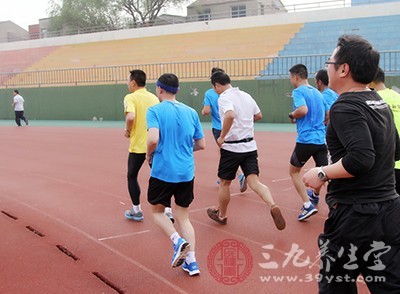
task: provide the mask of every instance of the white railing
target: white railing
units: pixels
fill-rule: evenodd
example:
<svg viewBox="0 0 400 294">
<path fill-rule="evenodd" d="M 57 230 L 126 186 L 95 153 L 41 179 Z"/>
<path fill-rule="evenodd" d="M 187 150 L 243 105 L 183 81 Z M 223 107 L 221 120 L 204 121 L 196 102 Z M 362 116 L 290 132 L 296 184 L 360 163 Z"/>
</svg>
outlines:
<svg viewBox="0 0 400 294">
<path fill-rule="evenodd" d="M 182 81 L 194 80 L 199 81 L 204 81 L 209 80 L 210 70 L 213 67 L 217 67 L 224 68 L 233 79 L 286 79 L 289 75 L 289 68 L 298 63 L 302 63 L 306 65 L 309 70 L 310 77 L 315 72 L 324 67 L 324 63 L 330 56 L 329 52 L 328 54 L 286 56 L 282 57 L 252 58 L 215 60 L 209 60 L 186 62 L 142 64 L 101 67 L 80 68 L 45 70 L 16 72 L 8 73 L 0 73 L 0 87 L 31 86 L 73 85 L 94 84 L 114 84 L 126 82 L 126 77 L 130 70 L 138 68 L 146 72 L 148 81 L 155 81 L 162 73 L 169 72 L 175 73 Z M 388 76 L 400 76 L 400 51 L 385 51 L 381 53 L 381 61 L 380 65 Z"/>
</svg>

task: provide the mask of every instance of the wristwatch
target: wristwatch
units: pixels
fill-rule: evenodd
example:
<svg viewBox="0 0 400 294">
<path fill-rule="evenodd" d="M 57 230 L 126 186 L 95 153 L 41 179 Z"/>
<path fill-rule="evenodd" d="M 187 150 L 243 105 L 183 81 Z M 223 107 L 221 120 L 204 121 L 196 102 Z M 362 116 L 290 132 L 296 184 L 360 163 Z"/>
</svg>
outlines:
<svg viewBox="0 0 400 294">
<path fill-rule="evenodd" d="M 293 112 L 289 113 L 288 117 L 293 120 L 294 118 L 292 113 Z"/>
<path fill-rule="evenodd" d="M 327 181 L 329 180 L 326 173 L 324 172 L 323 167 L 322 165 L 321 168 L 320 166 L 318 172 L 317 176 L 318 174 L 318 179 L 322 181 Z"/>
</svg>

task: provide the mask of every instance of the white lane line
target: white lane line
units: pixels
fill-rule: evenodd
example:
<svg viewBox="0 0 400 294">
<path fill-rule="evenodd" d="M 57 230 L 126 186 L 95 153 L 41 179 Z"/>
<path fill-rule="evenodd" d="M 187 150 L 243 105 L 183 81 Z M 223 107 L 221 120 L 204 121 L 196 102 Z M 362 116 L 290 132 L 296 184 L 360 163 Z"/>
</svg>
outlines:
<svg viewBox="0 0 400 294">
<path fill-rule="evenodd" d="M 277 179 L 273 179 L 272 182 L 279 182 L 291 180 L 291 178 L 290 177 L 286 177 L 286 178 Z"/>
<path fill-rule="evenodd" d="M 150 232 L 150 230 L 146 230 L 144 231 L 143 231 L 132 233 L 120 235 L 108 237 L 101 238 L 97 239 L 97 240 L 101 241 L 113 239 L 121 238 L 129 236 L 142 234 Z"/>
<path fill-rule="evenodd" d="M 128 236 L 141 234 L 145 233 L 150 232 L 150 230 L 146 230 L 144 231 L 136 232 L 127 234 L 112 236 L 108 237 L 100 238 L 97 240 L 102 241 L 112 239 L 120 238 Z"/>
</svg>

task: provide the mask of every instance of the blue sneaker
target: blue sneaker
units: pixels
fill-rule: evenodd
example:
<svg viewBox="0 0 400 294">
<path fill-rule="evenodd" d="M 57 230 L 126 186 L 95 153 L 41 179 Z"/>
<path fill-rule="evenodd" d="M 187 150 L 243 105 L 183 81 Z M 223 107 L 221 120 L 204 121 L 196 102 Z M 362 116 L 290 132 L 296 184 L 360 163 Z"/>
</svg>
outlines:
<svg viewBox="0 0 400 294">
<path fill-rule="evenodd" d="M 244 174 L 240 174 L 238 177 L 239 182 L 240 192 L 245 192 L 247 189 L 247 182 Z"/>
<path fill-rule="evenodd" d="M 190 276 L 196 275 L 200 274 L 199 268 L 197 262 L 192 262 L 189 264 L 185 261 L 182 266 L 182 269 L 187 272 L 188 272 Z"/>
<path fill-rule="evenodd" d="M 309 208 L 302 207 L 301 213 L 298 217 L 299 222 L 300 221 L 304 220 L 308 218 L 314 214 L 315 214 L 319 211 L 314 207 L 313 203 L 312 205 L 311 203 Z"/>
<path fill-rule="evenodd" d="M 177 267 L 181 265 L 185 260 L 190 247 L 190 245 L 185 239 L 181 238 L 179 238 L 178 242 L 175 246 L 174 244 L 174 252 L 173 257 L 171 262 L 171 266 L 173 267 Z"/>
<path fill-rule="evenodd" d="M 143 221 L 144 217 L 142 211 L 140 211 L 136 213 L 133 210 L 133 208 L 129 209 L 131 210 L 126 210 L 125 213 L 125 217 L 132 220 L 137 221 Z"/>
<path fill-rule="evenodd" d="M 313 190 L 309 190 L 308 188 L 307 193 L 308 197 L 311 203 L 315 206 L 317 206 L 319 202 L 319 194 L 316 194 Z"/>
</svg>

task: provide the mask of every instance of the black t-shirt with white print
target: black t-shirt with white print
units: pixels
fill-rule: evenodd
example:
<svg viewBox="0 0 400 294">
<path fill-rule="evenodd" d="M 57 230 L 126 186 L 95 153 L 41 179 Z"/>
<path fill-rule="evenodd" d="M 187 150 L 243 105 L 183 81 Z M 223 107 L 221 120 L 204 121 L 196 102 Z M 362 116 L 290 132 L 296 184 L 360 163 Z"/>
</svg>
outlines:
<svg viewBox="0 0 400 294">
<path fill-rule="evenodd" d="M 390 200 L 398 197 L 395 191 L 395 183 L 394 168 L 395 158 L 400 150 L 400 144 L 390 108 L 375 91 L 365 91 L 363 92 L 351 92 L 343 93 L 333 105 L 330 111 L 330 119 L 327 129 L 327 143 L 332 162 L 336 162 L 342 158 L 344 169 L 356 177 L 330 180 L 326 201 L 331 206 L 337 203 L 349 204 L 378 202 Z"/>
</svg>

